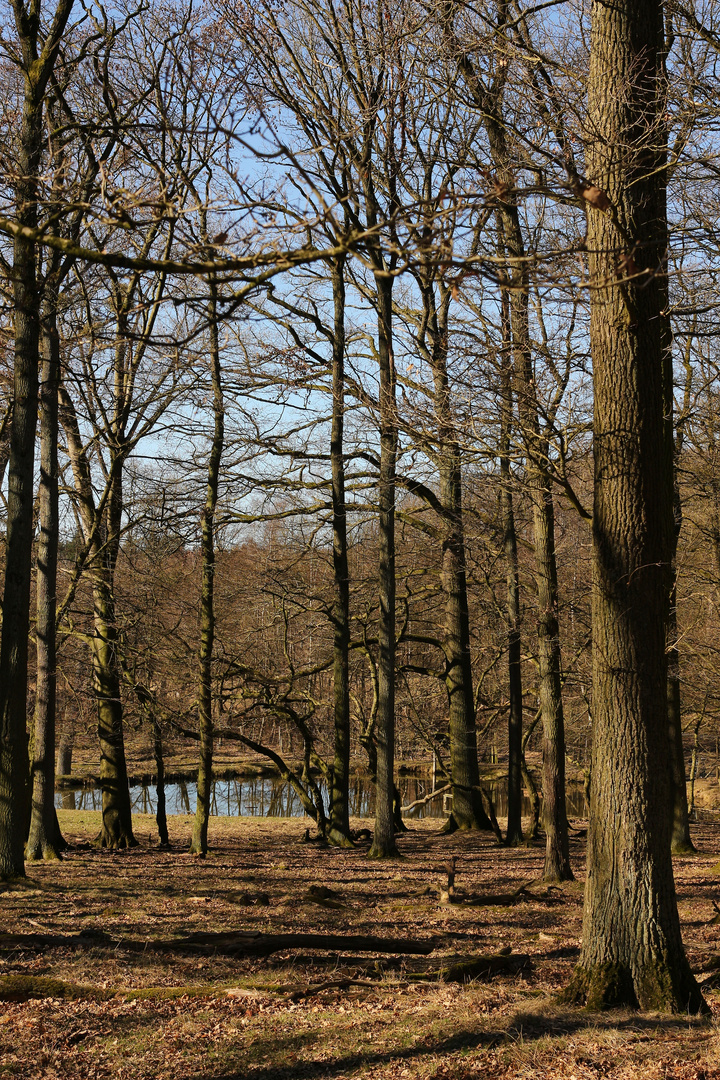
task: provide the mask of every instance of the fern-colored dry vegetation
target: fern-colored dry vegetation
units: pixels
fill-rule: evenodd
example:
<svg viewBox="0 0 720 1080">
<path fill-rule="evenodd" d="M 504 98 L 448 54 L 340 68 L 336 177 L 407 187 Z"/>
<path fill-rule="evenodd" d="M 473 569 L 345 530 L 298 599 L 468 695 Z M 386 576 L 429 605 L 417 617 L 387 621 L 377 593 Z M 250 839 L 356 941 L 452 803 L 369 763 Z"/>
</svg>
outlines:
<svg viewBox="0 0 720 1080">
<path fill-rule="evenodd" d="M 99 813 L 59 811 L 61 826 L 73 846 L 62 863 L 34 864 L 27 883 L 7 886 L 0 896 L 0 1075 L 29 1077 L 283 1080 L 356 1077 L 467 1080 L 485 1078 L 647 1078 L 651 1080 L 713 1080 L 720 1077 L 720 949 L 716 903 L 720 896 L 720 825 L 701 823 L 693 829 L 699 855 L 675 860 L 684 942 L 712 1009 L 712 1021 L 619 1012 L 592 1015 L 554 1002 L 576 962 L 581 926 L 585 822 L 573 821 L 572 857 L 577 881 L 558 887 L 541 885 L 542 847 L 502 848 L 487 834 L 440 836 L 437 822 L 417 822 L 401 839 L 402 861 L 378 863 L 366 859 L 366 840 L 350 852 L 303 842 L 307 823 L 299 819 L 211 819 L 212 851 L 205 861 L 186 855 L 192 819 L 171 817 L 171 851 L 157 850 L 153 818 L 135 817 L 139 848 L 118 852 L 99 851 L 90 842 L 99 829 Z M 294 949 L 260 957 L 232 955 L 224 948 L 199 951 L 184 940 L 184 934 L 220 932 L 363 934 L 407 938 L 435 945 L 429 956 Z M 440 902 L 451 856 L 457 867 L 455 903 Z M 490 977 L 469 960 L 499 954 L 506 969 Z"/>
</svg>

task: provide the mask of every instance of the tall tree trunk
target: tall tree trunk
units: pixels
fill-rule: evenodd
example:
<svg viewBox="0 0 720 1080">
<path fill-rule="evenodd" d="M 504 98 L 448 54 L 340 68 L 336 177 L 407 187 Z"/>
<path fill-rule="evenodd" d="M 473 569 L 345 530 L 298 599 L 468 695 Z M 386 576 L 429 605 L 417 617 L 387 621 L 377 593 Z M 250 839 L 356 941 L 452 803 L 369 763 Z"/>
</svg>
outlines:
<svg viewBox="0 0 720 1080">
<path fill-rule="evenodd" d="M 509 691 L 508 740 L 508 820 L 506 838 L 508 845 L 522 842 L 522 689 L 520 624 L 521 620 L 518 555 L 513 502 L 510 462 L 510 447 L 513 416 L 513 405 L 511 359 L 509 353 L 510 335 L 508 290 L 503 289 L 503 347 L 501 361 L 501 390 L 502 394 L 500 448 L 501 512 L 506 571 L 508 671 Z"/>
<path fill-rule="evenodd" d="M 332 281 L 334 304 L 334 322 L 332 368 L 332 423 L 330 449 L 332 481 L 334 596 L 333 611 L 334 650 L 333 673 L 334 701 L 334 754 L 330 800 L 329 841 L 340 846 L 351 846 L 349 818 L 350 723 L 349 668 L 350 619 L 349 610 L 349 581 L 343 445 L 345 376 L 344 371 L 345 349 L 345 306 L 344 257 L 339 257 L 332 264 Z"/>
<path fill-rule="evenodd" d="M 554 508 L 549 476 L 536 476 L 533 492 L 534 530 L 538 616 L 538 651 L 540 698 L 543 726 L 543 825 L 547 836 L 543 876 L 544 881 L 564 881 L 573 879 L 569 855 L 569 834 L 566 805 L 565 743 L 558 608 L 558 585 L 555 549 Z"/>
<path fill-rule="evenodd" d="M 212 666 L 215 630 L 214 586 L 215 560 L 214 532 L 220 470 L 224 441 L 224 404 L 223 400 L 218 329 L 217 284 L 211 279 L 208 310 L 214 427 L 208 465 L 205 507 L 203 511 L 201 536 L 202 579 L 200 610 L 199 688 L 198 713 L 200 744 L 196 810 L 190 852 L 204 857 L 206 853 L 212 779 L 213 737 L 212 698 Z"/>
<path fill-rule="evenodd" d="M 450 399 L 450 386 L 447 369 L 449 288 L 438 309 L 431 281 L 423 289 L 425 310 L 431 341 L 429 356 L 434 382 L 434 408 L 437 425 L 440 501 L 444 512 L 441 579 L 443 588 L 445 622 L 443 640 L 446 670 L 445 681 L 448 696 L 452 800 L 452 812 L 445 831 L 478 829 L 491 830 L 492 826 L 483 806 L 480 785 L 470 643 L 470 631 L 462 499 L 462 468 L 460 447 Z"/>
<path fill-rule="evenodd" d="M 376 276 L 378 315 L 379 405 L 380 415 L 380 472 L 378 486 L 379 520 L 379 598 L 380 604 L 378 662 L 378 709 L 374 733 L 377 750 L 377 778 L 374 840 L 368 855 L 375 858 L 395 857 L 398 853 L 395 841 L 395 822 L 393 804 L 394 778 L 395 700 L 395 515 L 394 511 L 397 444 L 396 387 L 392 337 L 392 279 L 387 273 L 378 272 Z"/>
<path fill-rule="evenodd" d="M 60 367 L 60 352 L 57 325 L 57 294 L 48 287 L 41 345 L 42 353 L 40 395 L 40 478 L 39 501 L 40 532 L 37 557 L 37 607 L 36 620 L 37 656 L 35 722 L 31 773 L 32 791 L 30 827 L 26 848 L 26 860 L 59 859 L 61 843 L 54 804 L 56 700 L 56 596 L 59 528 L 58 495 L 58 394 Z"/>
<path fill-rule="evenodd" d="M 538 645 L 544 736 L 544 783 L 546 790 L 544 815 L 547 832 L 545 875 L 547 881 L 572 878 L 568 854 L 568 833 L 564 787 L 565 748 L 560 649 L 557 615 L 558 598 L 554 532 L 554 516 L 550 480 L 547 465 L 547 446 L 541 441 L 529 328 L 529 297 L 530 275 L 514 188 L 515 179 L 507 145 L 506 128 L 502 114 L 505 74 L 499 73 L 489 85 L 484 84 L 469 53 L 456 40 L 450 19 L 444 29 L 476 105 L 481 111 L 495 171 L 500 254 L 510 257 L 507 273 L 508 288 L 503 289 L 503 353 L 511 352 L 533 505 L 539 610 Z M 509 803 L 513 810 L 513 829 L 508 828 L 508 841 L 512 843 L 518 828 L 514 806 L 520 767 L 512 761 L 520 736 L 512 729 L 522 723 L 512 718 L 513 695 L 511 675 L 511 761 L 509 781 Z M 497 22 L 500 54 L 506 47 L 507 0 L 499 0 Z M 508 543 L 510 510 L 506 508 L 506 548 L 509 566 L 513 551 Z M 514 610 L 513 585 L 508 568 L 509 611 Z"/>
<path fill-rule="evenodd" d="M 28 747 L 26 723 L 28 646 L 33 522 L 34 455 L 37 413 L 41 295 L 36 276 L 37 246 L 32 234 L 38 224 L 38 188 L 43 142 L 43 105 L 46 88 L 72 6 L 72 0 L 59 0 L 49 27 L 41 39 L 39 7 L 28 10 L 20 0 L 11 0 L 23 76 L 24 97 L 17 144 L 17 157 L 12 169 L 15 176 L 16 221 L 25 231 L 14 238 L 12 277 L 14 312 L 14 361 L 13 416 L 9 460 L 6 554 L 2 633 L 0 648 L 0 879 L 24 875 L 24 849 L 28 820 Z"/>
<path fill-rule="evenodd" d="M 558 581 L 555 548 L 554 507 L 548 465 L 548 445 L 540 430 L 539 411 L 531 348 L 529 317 L 529 297 L 530 279 L 520 219 L 516 202 L 510 194 L 499 201 L 498 216 L 501 226 L 503 249 L 513 259 L 509 271 L 509 316 L 514 380 L 532 504 L 538 613 L 538 658 L 543 731 L 543 781 L 544 795 L 543 822 L 546 832 L 546 850 L 543 877 L 546 881 L 569 880 L 573 877 L 569 860 L 569 839 L 565 800 L 565 746 L 561 662 L 558 616 Z M 514 179 L 509 165 L 504 128 L 494 108 L 486 110 L 485 123 L 499 182 L 508 193 L 512 192 Z"/>
<path fill-rule="evenodd" d="M 665 654 L 672 534 L 671 448 L 666 435 L 662 318 L 666 288 L 659 280 L 666 266 L 667 218 L 662 177 L 666 161 L 663 15 L 660 0 L 620 0 L 612 5 L 593 4 L 588 117 L 588 169 L 592 184 L 607 197 L 588 207 L 588 240 L 594 385 L 593 639 L 593 738 L 591 806 L 582 947 L 579 963 L 566 996 L 597 1009 L 611 1004 L 693 1014 L 707 1009 L 683 950 L 672 870 L 669 804 L 671 796 Z M 580 196 L 589 189 L 578 182 Z"/>
</svg>

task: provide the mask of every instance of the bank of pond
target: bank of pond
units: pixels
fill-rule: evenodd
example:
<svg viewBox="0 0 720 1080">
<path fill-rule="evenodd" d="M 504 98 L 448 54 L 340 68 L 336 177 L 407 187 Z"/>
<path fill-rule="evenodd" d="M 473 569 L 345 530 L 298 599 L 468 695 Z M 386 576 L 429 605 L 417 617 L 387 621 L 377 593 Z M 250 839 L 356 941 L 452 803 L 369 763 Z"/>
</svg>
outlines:
<svg viewBox="0 0 720 1080">
<path fill-rule="evenodd" d="M 290 784 L 279 778 L 265 776 L 218 779 L 213 781 L 211 795 L 211 811 L 212 816 L 269 817 L 303 817 L 304 811 L 300 799 Z M 65 787 L 55 793 L 56 808 L 78 810 L 99 810 L 103 806 L 100 786 L 85 786 L 79 787 Z M 180 780 L 165 785 L 166 813 L 170 815 L 194 814 L 196 805 L 196 782 L 188 780 Z M 374 813 L 374 785 L 368 776 L 353 776 L 350 788 L 350 814 L 355 817 L 372 817 Z M 398 783 L 403 807 L 424 799 L 433 791 L 432 779 L 414 776 L 400 776 Z M 139 784 L 129 787 L 133 812 L 155 814 L 157 806 L 157 788 L 151 784 Z M 442 818 L 449 812 L 449 796 L 442 794 L 405 812 L 409 819 Z M 587 816 L 582 784 L 567 785 L 567 815 L 572 818 Z M 485 786 L 493 799 L 497 815 L 501 817 L 507 815 L 507 789 L 505 784 L 494 782 Z M 530 798 L 523 794 L 523 815 L 531 814 Z M 328 802 L 326 784 L 318 782 L 326 807 Z"/>
</svg>

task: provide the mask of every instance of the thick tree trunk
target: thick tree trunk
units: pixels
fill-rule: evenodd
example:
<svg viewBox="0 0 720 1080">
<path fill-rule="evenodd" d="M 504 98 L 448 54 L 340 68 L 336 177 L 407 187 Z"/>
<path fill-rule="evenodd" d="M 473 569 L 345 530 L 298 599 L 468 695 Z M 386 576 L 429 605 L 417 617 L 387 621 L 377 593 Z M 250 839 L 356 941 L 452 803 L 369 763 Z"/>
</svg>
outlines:
<svg viewBox="0 0 720 1080">
<path fill-rule="evenodd" d="M 349 818 L 350 723 L 349 668 L 350 619 L 349 610 L 349 582 L 343 446 L 345 378 L 344 370 L 345 350 L 345 301 L 344 258 L 338 258 L 332 265 L 332 279 L 334 303 L 334 325 L 332 367 L 332 423 L 330 449 L 332 481 L 334 596 L 333 611 L 334 651 L 333 674 L 334 702 L 334 745 L 328 838 L 334 845 L 351 846 Z"/>
<path fill-rule="evenodd" d="M 397 443 L 396 387 L 392 339 L 392 279 L 385 273 L 377 273 L 378 335 L 380 434 L 380 472 L 378 484 L 379 524 L 379 594 L 380 612 L 378 636 L 378 709 L 374 732 L 377 755 L 376 805 L 374 838 L 369 854 L 373 858 L 396 857 L 394 807 L 395 673 L 395 514 L 394 510 Z"/>
<path fill-rule="evenodd" d="M 214 428 L 208 463 L 206 499 L 202 517 L 201 539 L 202 579 L 200 610 L 199 688 L 198 713 L 200 744 L 196 810 L 190 853 L 204 857 L 206 853 L 212 779 L 213 737 L 212 698 L 212 668 L 215 628 L 214 585 L 215 561 L 214 533 L 221 460 L 224 442 L 224 406 L 222 390 L 217 305 L 217 285 L 211 279 L 208 311 L 210 342 L 210 359 L 213 394 Z"/>
<path fill-rule="evenodd" d="M 32 791 L 30 828 L 26 848 L 26 860 L 59 859 L 61 843 L 54 804 L 56 697 L 56 601 L 59 528 L 58 501 L 58 395 L 60 355 L 56 313 L 57 295 L 49 295 L 46 300 L 47 309 L 43 323 L 40 399 L 40 426 L 41 432 L 39 510 L 40 524 L 37 558 L 37 607 L 36 620 L 37 656 L 35 722 L 31 772 Z"/>
<path fill-rule="evenodd" d="M 664 286 L 657 281 L 666 265 L 667 222 L 662 175 L 666 160 L 664 127 L 663 20 L 659 0 L 619 0 L 613 5 L 593 5 L 588 128 L 591 135 L 588 158 L 589 178 L 608 198 L 606 211 L 590 204 L 588 218 L 592 350 L 594 375 L 593 650 L 593 738 L 591 807 L 582 948 L 579 963 L 566 997 L 586 1002 L 590 1008 L 621 1004 L 656 1010 L 696 1013 L 707 1009 L 683 950 L 671 863 L 669 802 L 671 798 L 665 654 L 672 529 L 671 462 L 665 428 L 663 347 Z"/>
</svg>

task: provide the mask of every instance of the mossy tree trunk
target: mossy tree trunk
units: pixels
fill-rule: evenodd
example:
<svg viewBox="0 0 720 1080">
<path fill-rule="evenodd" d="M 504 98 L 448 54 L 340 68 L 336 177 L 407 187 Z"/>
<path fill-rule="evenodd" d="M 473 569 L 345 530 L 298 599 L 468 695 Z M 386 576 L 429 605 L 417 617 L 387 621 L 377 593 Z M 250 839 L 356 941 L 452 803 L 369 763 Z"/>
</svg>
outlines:
<svg viewBox="0 0 720 1080">
<path fill-rule="evenodd" d="M 202 513 L 201 536 L 202 579 L 200 606 L 200 633 L 198 718 L 200 745 L 196 810 L 190 852 L 202 857 L 206 856 L 212 780 L 213 738 L 212 698 L 212 667 L 215 631 L 214 579 L 215 571 L 215 522 L 221 461 L 224 443 L 224 403 L 223 399 L 218 321 L 218 296 L 216 282 L 211 278 L 209 285 L 208 319 L 209 335 L 209 355 L 213 396 L 213 414 L 214 424 L 208 464 L 205 506 Z"/>
<path fill-rule="evenodd" d="M 607 207 L 588 206 L 588 234 L 594 398 L 593 628 L 593 736 L 591 806 L 582 947 L 578 966 L 565 998 L 583 1001 L 591 1008 L 618 1005 L 694 1014 L 707 1009 L 683 950 L 672 869 L 669 804 L 671 797 L 665 654 L 672 534 L 671 446 L 666 436 L 663 349 L 668 345 L 663 331 L 665 285 L 659 280 L 667 263 L 667 219 L 662 176 L 666 160 L 663 14 L 659 0 L 619 0 L 614 5 L 593 4 L 588 119 L 588 166 L 590 182 L 607 195 Z"/>
<path fill-rule="evenodd" d="M 351 846 L 349 819 L 350 742 L 349 650 L 350 640 L 349 581 L 347 542 L 347 520 L 345 494 L 345 467 L 343 453 L 345 374 L 345 257 L 340 257 L 332 264 L 332 282 L 334 306 L 334 321 L 332 347 L 332 422 L 330 448 L 332 483 L 334 599 L 333 611 L 334 656 L 333 660 L 334 732 L 334 753 L 330 798 L 328 840 L 339 846 Z"/>
</svg>

